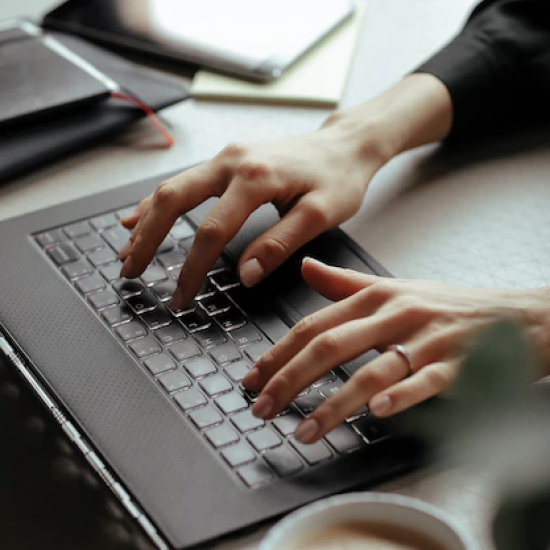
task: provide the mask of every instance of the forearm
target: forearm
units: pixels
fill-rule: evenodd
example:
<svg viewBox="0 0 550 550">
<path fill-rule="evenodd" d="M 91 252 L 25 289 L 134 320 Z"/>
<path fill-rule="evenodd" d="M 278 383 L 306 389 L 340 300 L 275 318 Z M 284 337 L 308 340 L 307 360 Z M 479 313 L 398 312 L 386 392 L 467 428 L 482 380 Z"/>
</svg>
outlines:
<svg viewBox="0 0 550 550">
<path fill-rule="evenodd" d="M 351 154 L 360 161 L 364 159 L 371 161 L 373 156 L 378 159 L 381 165 L 400 153 L 422 145 L 442 140 L 447 136 L 452 126 L 453 106 L 447 87 L 439 79 L 429 74 L 414 74 L 406 77 L 398 83 L 372 100 L 355 107 L 339 110 L 332 114 L 323 126 L 322 131 L 331 132 L 349 148 Z"/>
</svg>

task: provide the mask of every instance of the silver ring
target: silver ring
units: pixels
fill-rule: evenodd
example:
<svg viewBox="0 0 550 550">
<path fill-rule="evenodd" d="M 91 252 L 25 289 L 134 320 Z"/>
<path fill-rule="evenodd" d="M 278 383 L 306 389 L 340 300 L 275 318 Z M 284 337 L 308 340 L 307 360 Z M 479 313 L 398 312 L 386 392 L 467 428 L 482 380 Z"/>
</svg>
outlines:
<svg viewBox="0 0 550 550">
<path fill-rule="evenodd" d="M 411 355 L 408 351 L 403 345 L 399 344 L 393 344 L 388 347 L 388 351 L 394 351 L 400 356 L 405 359 L 408 365 L 409 369 L 409 375 L 414 374 L 413 363 Z"/>
</svg>

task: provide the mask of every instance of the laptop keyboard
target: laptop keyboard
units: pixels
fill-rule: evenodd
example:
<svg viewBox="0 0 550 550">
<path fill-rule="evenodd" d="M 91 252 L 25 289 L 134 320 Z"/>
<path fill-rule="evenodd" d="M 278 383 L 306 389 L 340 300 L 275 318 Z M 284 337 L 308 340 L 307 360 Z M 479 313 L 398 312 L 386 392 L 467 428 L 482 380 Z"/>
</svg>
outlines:
<svg viewBox="0 0 550 550">
<path fill-rule="evenodd" d="M 104 323 L 131 352 L 135 358 L 180 411 L 184 420 L 191 423 L 228 466 L 249 488 L 263 485 L 281 477 L 290 476 L 387 438 L 390 434 L 387 423 L 370 416 L 366 406 L 316 444 L 304 446 L 292 437 L 297 424 L 344 383 L 336 371 L 331 371 L 302 392 L 289 408 L 272 420 L 264 421 L 253 416 L 250 409 L 257 395 L 243 389 L 241 381 L 254 363 L 273 344 L 248 317 L 239 298 L 246 290 L 241 287 L 236 272 L 225 257 L 218 259 L 191 307 L 176 311 L 170 308 L 180 270 L 194 239 L 195 230 L 185 217 L 179 218 L 169 234 L 160 246 L 154 259 L 138 280 L 120 279 L 121 263 L 117 256 L 131 233 L 120 225 L 120 219 L 135 208 L 128 207 L 33 235 L 39 246 Z"/>
</svg>

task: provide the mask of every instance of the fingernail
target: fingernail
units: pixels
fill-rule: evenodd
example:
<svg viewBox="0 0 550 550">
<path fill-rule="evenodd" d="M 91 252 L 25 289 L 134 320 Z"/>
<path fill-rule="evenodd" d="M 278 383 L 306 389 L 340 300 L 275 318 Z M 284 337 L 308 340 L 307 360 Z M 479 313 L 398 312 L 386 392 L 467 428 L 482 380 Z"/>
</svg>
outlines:
<svg viewBox="0 0 550 550">
<path fill-rule="evenodd" d="M 306 444 L 311 443 L 315 440 L 320 428 L 319 424 L 316 420 L 312 418 L 308 418 L 299 424 L 294 434 L 296 439 L 300 442 Z"/>
<path fill-rule="evenodd" d="M 312 260 L 312 258 L 308 256 L 304 256 L 302 260 L 302 265 L 303 265 L 308 262 Z"/>
<path fill-rule="evenodd" d="M 271 412 L 273 408 L 274 402 L 270 396 L 266 395 L 261 395 L 258 399 L 254 405 L 252 409 L 254 416 L 264 419 L 268 417 Z"/>
<path fill-rule="evenodd" d="M 259 383 L 260 379 L 260 374 L 259 369 L 253 367 L 247 374 L 242 381 L 242 384 L 248 389 L 253 389 L 257 387 Z"/>
<path fill-rule="evenodd" d="M 240 277 L 241 281 L 245 287 L 251 287 L 255 285 L 260 282 L 264 274 L 264 270 L 261 265 L 259 261 L 255 258 L 254 258 L 244 263 L 240 270 Z"/>
<path fill-rule="evenodd" d="M 124 246 L 121 250 L 119 254 L 119 260 L 124 261 L 128 255 L 132 247 L 132 242 L 129 240 Z"/>
<path fill-rule="evenodd" d="M 130 274 L 133 268 L 133 260 L 131 256 L 128 256 L 124 262 L 123 267 L 122 265 L 120 276 L 123 278 L 127 278 L 129 274 Z"/>
<path fill-rule="evenodd" d="M 391 407 L 391 398 L 387 395 L 383 395 L 379 396 L 374 397 L 369 405 L 369 408 L 373 414 L 377 416 L 381 416 L 389 412 Z"/>
</svg>

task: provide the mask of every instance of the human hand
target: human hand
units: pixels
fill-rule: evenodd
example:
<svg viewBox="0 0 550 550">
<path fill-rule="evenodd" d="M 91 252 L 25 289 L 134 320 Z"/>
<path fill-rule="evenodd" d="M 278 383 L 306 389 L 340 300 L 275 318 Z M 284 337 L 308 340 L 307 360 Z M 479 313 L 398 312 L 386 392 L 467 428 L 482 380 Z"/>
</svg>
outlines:
<svg viewBox="0 0 550 550">
<path fill-rule="evenodd" d="M 313 443 L 336 427 L 367 402 L 372 413 L 381 417 L 392 415 L 445 390 L 455 377 L 466 345 L 470 336 L 484 326 L 500 318 L 508 318 L 522 323 L 545 356 L 545 364 L 550 364 L 548 345 L 548 304 L 547 289 L 523 290 L 478 289 L 464 288 L 432 281 L 388 279 L 325 265 L 315 260 L 306 259 L 301 272 L 309 285 L 326 297 L 337 302 L 302 320 L 277 344 L 263 355 L 242 382 L 247 389 L 261 392 L 252 410 L 257 417 L 268 419 L 282 411 L 306 387 L 335 367 L 352 359 L 371 349 L 377 349 L 382 354 L 362 367 L 335 393 L 298 426 L 294 437 L 304 443 Z M 400 354 L 388 349 L 393 344 L 402 344 L 410 355 L 411 364 Z"/>
<path fill-rule="evenodd" d="M 245 286 L 253 286 L 276 268 L 302 245 L 322 232 L 343 222 L 358 210 L 371 177 L 386 160 L 374 145 L 369 151 L 363 147 L 360 159 L 337 130 L 330 126 L 315 133 L 283 141 L 253 144 L 236 144 L 229 146 L 209 162 L 185 171 L 161 184 L 154 194 L 142 201 L 134 212 L 122 221 L 125 226 L 133 230 L 130 241 L 119 256 L 124 263 L 121 275 L 130 278 L 140 275 L 152 259 L 157 249 L 178 216 L 187 212 L 212 196 L 221 197 L 198 228 L 191 250 L 181 271 L 174 300 L 174 307 L 182 306 L 191 301 L 225 246 L 235 235 L 252 212 L 264 203 L 273 202 L 281 216 L 281 220 L 252 243 L 243 253 L 239 263 L 240 278 Z"/>
</svg>

